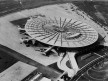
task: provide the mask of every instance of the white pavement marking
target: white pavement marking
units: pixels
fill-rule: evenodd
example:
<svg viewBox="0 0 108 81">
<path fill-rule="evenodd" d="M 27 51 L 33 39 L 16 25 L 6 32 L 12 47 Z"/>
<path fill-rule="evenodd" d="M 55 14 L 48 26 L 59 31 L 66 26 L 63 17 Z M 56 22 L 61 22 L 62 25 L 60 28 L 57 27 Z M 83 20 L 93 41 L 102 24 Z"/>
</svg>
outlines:
<svg viewBox="0 0 108 81">
<path fill-rule="evenodd" d="M 102 55 L 98 55 L 100 54 L 94 52 L 94 54 L 100 57 L 102 57 Z"/>
</svg>

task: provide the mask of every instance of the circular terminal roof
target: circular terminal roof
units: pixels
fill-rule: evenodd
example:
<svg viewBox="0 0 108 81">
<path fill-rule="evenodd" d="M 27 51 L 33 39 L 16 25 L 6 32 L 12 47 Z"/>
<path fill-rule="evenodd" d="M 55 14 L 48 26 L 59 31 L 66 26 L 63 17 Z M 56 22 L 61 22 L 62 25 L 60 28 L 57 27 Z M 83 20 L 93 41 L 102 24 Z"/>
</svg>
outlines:
<svg viewBox="0 0 108 81">
<path fill-rule="evenodd" d="M 97 31 L 88 25 L 79 21 L 75 21 L 72 19 L 68 20 L 70 19 L 65 19 L 53 17 L 54 18 L 42 17 L 38 17 L 36 18 L 32 18 L 28 20 L 25 26 L 25 29 L 28 34 L 33 38 L 43 43 L 50 45 L 61 47 L 66 47 L 70 48 L 81 47 L 89 45 L 97 41 L 98 37 L 98 35 Z"/>
</svg>

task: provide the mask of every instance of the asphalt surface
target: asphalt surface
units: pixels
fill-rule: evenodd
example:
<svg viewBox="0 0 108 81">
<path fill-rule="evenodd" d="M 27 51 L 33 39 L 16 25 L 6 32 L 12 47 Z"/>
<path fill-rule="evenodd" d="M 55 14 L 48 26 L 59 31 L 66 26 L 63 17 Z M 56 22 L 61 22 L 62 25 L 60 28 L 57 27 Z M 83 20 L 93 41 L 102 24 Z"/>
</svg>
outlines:
<svg viewBox="0 0 108 81">
<path fill-rule="evenodd" d="M 2 72 L 17 62 L 19 61 L 8 54 L 6 54 L 8 53 L 1 50 L 0 51 L 0 74 Z"/>
</svg>

